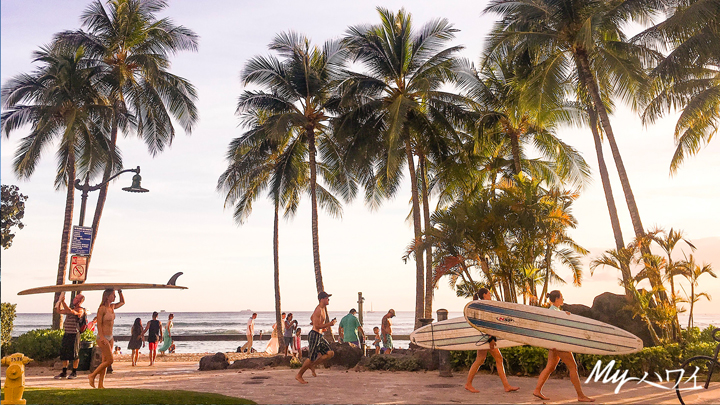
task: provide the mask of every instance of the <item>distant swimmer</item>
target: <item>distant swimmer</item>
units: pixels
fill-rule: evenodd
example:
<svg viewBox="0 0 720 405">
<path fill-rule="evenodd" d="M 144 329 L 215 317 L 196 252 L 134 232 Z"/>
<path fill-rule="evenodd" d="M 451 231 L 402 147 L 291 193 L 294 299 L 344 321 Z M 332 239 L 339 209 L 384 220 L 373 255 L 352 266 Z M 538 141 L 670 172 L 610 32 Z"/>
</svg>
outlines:
<svg viewBox="0 0 720 405">
<path fill-rule="evenodd" d="M 314 311 L 311 317 L 312 329 L 308 335 L 308 344 L 309 342 L 308 356 L 295 378 L 302 384 L 308 384 L 303 378 L 304 373 L 309 367 L 315 376 L 314 370 L 317 365 L 333 357 L 334 353 L 330 348 L 329 343 L 323 338 L 322 333 L 324 329 L 334 326 L 337 320 L 334 317 L 330 322 L 326 323 L 327 315 L 327 305 L 329 305 L 329 298 L 331 295 L 323 291 L 318 294 L 319 304 Z"/>
</svg>

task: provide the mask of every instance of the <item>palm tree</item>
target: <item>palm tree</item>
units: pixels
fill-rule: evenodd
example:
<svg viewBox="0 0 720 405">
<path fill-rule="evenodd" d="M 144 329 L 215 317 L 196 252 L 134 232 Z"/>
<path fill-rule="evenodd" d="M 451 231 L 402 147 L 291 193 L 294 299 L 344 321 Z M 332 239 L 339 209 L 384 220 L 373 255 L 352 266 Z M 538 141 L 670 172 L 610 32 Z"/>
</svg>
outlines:
<svg viewBox="0 0 720 405">
<path fill-rule="evenodd" d="M 676 272 L 684 276 L 689 282 L 691 291 L 688 300 L 690 303 L 690 309 L 688 323 L 688 328 L 692 327 L 693 323 L 693 314 L 694 304 L 701 298 L 711 299 L 711 296 L 705 292 L 698 292 L 694 289 L 699 285 L 698 279 L 704 274 L 708 274 L 716 279 L 717 277 L 713 270 L 711 265 L 703 263 L 702 267 L 696 263 L 692 254 L 682 262 Z"/>
<path fill-rule="evenodd" d="M 239 97 L 237 113 L 251 113 L 261 109 L 267 116 L 261 127 L 259 135 L 270 140 L 281 139 L 291 133 L 293 138 L 289 142 L 295 149 L 294 153 L 302 153 L 305 171 L 284 180 L 298 183 L 295 187 L 306 186 L 311 198 L 313 255 L 315 279 L 317 292 L 324 291 L 319 246 L 318 206 L 324 208 L 333 216 L 339 217 L 342 213 L 340 202 L 332 193 L 317 181 L 318 172 L 332 190 L 341 193 L 346 200 L 352 199 L 356 193 L 352 180 L 345 176 L 341 164 L 337 145 L 332 139 L 330 128 L 327 124 L 338 101 L 334 94 L 339 71 L 345 59 L 345 49 L 336 41 L 326 42 L 322 48 L 312 46 L 308 38 L 292 32 L 279 34 L 269 45 L 270 49 L 278 52 L 282 59 L 272 56 L 257 56 L 248 61 L 240 75 L 245 85 L 258 85 L 265 90 L 251 91 L 247 90 Z M 292 197 L 299 202 L 299 196 L 296 192 Z M 319 161 L 318 154 L 326 160 Z M 332 339 L 332 334 L 326 334 L 328 338 Z"/>
<path fill-rule="evenodd" d="M 665 113 L 676 109 L 682 111 L 675 127 L 675 139 L 677 147 L 670 163 L 670 173 L 674 175 L 687 157 L 697 154 L 702 146 L 710 141 L 720 125 L 720 21 L 717 17 L 720 12 L 720 0 L 673 0 L 668 19 L 648 29 L 634 38 L 635 41 L 653 47 L 661 54 L 669 47 L 670 52 L 654 66 L 650 75 L 658 80 L 649 90 L 649 99 L 642 117 L 646 123 L 651 123 Z"/>
<path fill-rule="evenodd" d="M 307 164 L 304 160 L 306 150 L 299 137 L 295 136 L 290 132 L 284 137 L 279 139 L 268 137 L 262 124 L 265 117 L 246 114 L 244 122 L 252 127 L 238 138 L 231 141 L 227 155 L 228 167 L 218 180 L 217 189 L 226 195 L 225 206 L 235 204 L 234 218 L 241 226 L 252 212 L 253 203 L 266 189 L 273 202 L 274 208 L 273 243 L 274 277 L 276 322 L 279 326 L 278 333 L 282 330 L 279 270 L 279 208 L 284 207 L 286 218 L 294 215 L 300 202 L 300 194 L 307 185 Z M 285 342 L 279 340 L 281 353 L 285 348 Z"/>
<path fill-rule="evenodd" d="M 632 19 L 647 20 L 657 12 L 663 10 L 663 1 L 650 1 L 614 0 L 601 2 L 589 0 L 493 0 L 484 11 L 500 13 L 502 19 L 497 23 L 489 40 L 489 52 L 509 46 L 521 51 L 529 51 L 537 58 L 531 84 L 527 90 L 538 97 L 557 93 L 554 89 L 567 83 L 573 83 L 581 103 L 588 99 L 591 104 L 589 111 L 591 118 L 597 115 L 597 122 L 608 140 L 619 176 L 636 236 L 641 238 L 645 233 L 633 194 L 608 115 L 608 105 L 613 97 L 620 97 L 631 103 L 639 87 L 646 79 L 642 69 L 641 58 L 650 54 L 646 48 L 628 43 L 621 27 Z M 616 214 L 610 209 L 611 216 Z"/>
<path fill-rule="evenodd" d="M 460 106 L 463 99 L 457 95 L 441 90 L 442 85 L 453 77 L 454 56 L 462 47 L 441 48 L 452 38 L 457 30 L 445 19 L 431 21 L 416 31 L 413 27 L 411 15 L 402 9 L 396 14 L 386 9 L 377 7 L 382 23 L 375 25 L 362 25 L 349 28 L 344 41 L 351 54 L 351 61 L 360 63 L 366 68 L 365 72 L 352 74 L 344 84 L 344 90 L 361 101 L 361 105 L 338 120 L 339 134 L 348 127 L 362 129 L 351 136 L 381 140 L 382 151 L 377 155 L 367 157 L 379 161 L 382 172 L 378 177 L 379 181 L 387 183 L 379 187 L 388 195 L 394 191 L 400 175 L 400 166 L 405 162 L 408 166 L 411 186 L 413 225 L 415 239 L 416 289 L 415 328 L 420 326 L 419 319 L 425 316 L 425 277 L 420 239 L 422 235 L 420 201 L 414 156 L 419 156 L 424 140 L 430 139 L 441 140 L 454 132 L 453 123 L 463 112 Z M 357 125 L 347 124 L 352 120 L 358 120 L 363 124 Z"/>
<path fill-rule="evenodd" d="M 198 118 L 195 102 L 197 98 L 196 90 L 190 82 L 169 72 L 171 55 L 184 50 L 197 51 L 198 37 L 192 30 L 176 25 L 168 18 L 158 19 L 155 15 L 168 7 L 167 0 L 107 0 L 107 9 L 100 0 L 96 0 L 86 8 L 81 18 L 82 24 L 88 31 L 65 31 L 57 35 L 58 41 L 84 46 L 88 57 L 105 66 L 106 74 L 104 81 L 110 88 L 110 103 L 112 107 L 110 150 L 112 156 L 116 156 L 117 135 L 120 128 L 127 134 L 132 131 L 145 142 L 150 153 L 154 156 L 172 144 L 175 134 L 173 118 L 183 127 L 186 133 L 190 133 Z M 90 252 L 92 254 L 107 194 L 108 184 L 104 184 L 100 190 L 92 225 L 93 235 Z M 106 166 L 103 176 L 103 182 L 108 180 L 118 163 L 115 159 Z"/>
<path fill-rule="evenodd" d="M 676 274 L 676 268 L 678 268 L 681 262 L 677 262 L 672 259 L 672 253 L 679 242 L 683 240 L 693 251 L 695 248 L 693 244 L 683 238 L 683 230 L 676 231 L 672 228 L 666 233 L 659 229 L 652 231 L 654 241 L 661 247 L 666 254 L 667 258 L 665 269 L 664 279 L 670 281 L 671 295 L 671 303 L 674 308 L 677 308 L 677 296 L 675 286 L 674 278 Z M 679 321 L 676 315 L 673 325 L 673 339 L 681 338 Z"/>
<path fill-rule="evenodd" d="M 55 181 L 56 190 L 67 186 L 66 204 L 56 283 L 64 284 L 74 204 L 74 183 L 78 167 L 90 175 L 107 160 L 107 129 L 102 121 L 109 115 L 109 108 L 97 85 L 102 71 L 99 67 L 89 65 L 82 48 L 68 48 L 53 44 L 34 52 L 34 61 L 41 64 L 33 73 L 15 76 L 2 87 L 3 108 L 2 119 L 2 130 L 8 138 L 11 132 L 28 124 L 32 126 L 31 133 L 22 139 L 13 162 L 14 171 L 19 178 L 30 178 L 34 172 L 44 148 L 59 140 L 58 159 L 58 169 Z M 61 328 L 61 316 L 53 310 L 53 329 Z M 54 302 L 60 297 L 57 292 Z"/>
</svg>

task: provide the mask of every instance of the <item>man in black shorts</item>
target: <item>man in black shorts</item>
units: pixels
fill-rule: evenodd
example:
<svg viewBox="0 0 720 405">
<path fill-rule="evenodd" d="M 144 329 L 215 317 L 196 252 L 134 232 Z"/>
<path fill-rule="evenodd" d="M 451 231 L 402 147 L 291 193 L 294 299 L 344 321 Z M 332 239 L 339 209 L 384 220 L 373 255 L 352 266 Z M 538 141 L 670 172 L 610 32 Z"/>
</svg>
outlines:
<svg viewBox="0 0 720 405">
<path fill-rule="evenodd" d="M 327 315 L 326 308 L 329 303 L 329 298 L 331 295 L 323 291 L 318 294 L 319 304 L 311 316 L 312 328 L 308 335 L 309 350 L 308 355 L 309 357 L 304 363 L 296 376 L 296 380 L 303 384 L 308 384 L 303 378 L 304 372 L 309 368 L 315 376 L 314 368 L 319 364 L 333 357 L 334 353 L 330 348 L 329 343 L 323 338 L 322 333 L 324 329 L 335 325 L 336 319 L 332 320 L 326 324 Z"/>
<path fill-rule="evenodd" d="M 73 379 L 77 378 L 76 370 L 79 364 L 79 345 L 81 332 L 79 328 L 81 318 L 86 317 L 85 309 L 81 306 L 84 301 L 84 296 L 78 293 L 73 300 L 69 308 L 66 304 L 63 297 L 59 303 L 60 307 L 59 313 L 66 315 L 64 326 L 64 332 L 60 354 L 60 360 L 63 361 L 63 368 L 61 373 L 53 378 L 57 379 Z M 73 362 L 72 372 L 68 376 L 67 371 L 70 361 Z"/>
</svg>

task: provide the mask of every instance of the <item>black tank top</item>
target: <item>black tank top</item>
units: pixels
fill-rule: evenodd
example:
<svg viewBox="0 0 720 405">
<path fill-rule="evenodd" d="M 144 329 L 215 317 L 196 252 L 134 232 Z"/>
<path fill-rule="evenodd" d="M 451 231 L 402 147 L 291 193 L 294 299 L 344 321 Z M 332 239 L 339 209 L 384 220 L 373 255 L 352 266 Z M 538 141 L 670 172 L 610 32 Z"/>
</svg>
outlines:
<svg viewBox="0 0 720 405">
<path fill-rule="evenodd" d="M 148 338 L 148 342 L 151 343 L 157 342 L 159 337 L 160 329 L 160 321 L 156 320 L 151 320 L 150 322 L 149 320 Z"/>
</svg>

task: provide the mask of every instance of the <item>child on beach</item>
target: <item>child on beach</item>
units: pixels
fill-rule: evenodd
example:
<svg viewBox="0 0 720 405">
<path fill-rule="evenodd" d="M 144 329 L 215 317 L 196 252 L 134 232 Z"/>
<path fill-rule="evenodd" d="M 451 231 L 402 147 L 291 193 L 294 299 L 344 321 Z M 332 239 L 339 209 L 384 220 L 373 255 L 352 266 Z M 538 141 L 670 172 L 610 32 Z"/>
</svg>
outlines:
<svg viewBox="0 0 720 405">
<path fill-rule="evenodd" d="M 295 334 L 293 337 L 291 347 L 291 354 L 295 357 L 299 358 L 301 353 L 301 333 L 302 329 L 301 328 L 297 328 L 296 330 L 295 328 Z"/>
<path fill-rule="evenodd" d="M 380 354 L 380 346 L 381 340 L 379 326 L 378 328 L 377 326 L 373 328 L 374 335 L 375 333 L 373 345 L 375 348 L 375 354 Z"/>
</svg>

